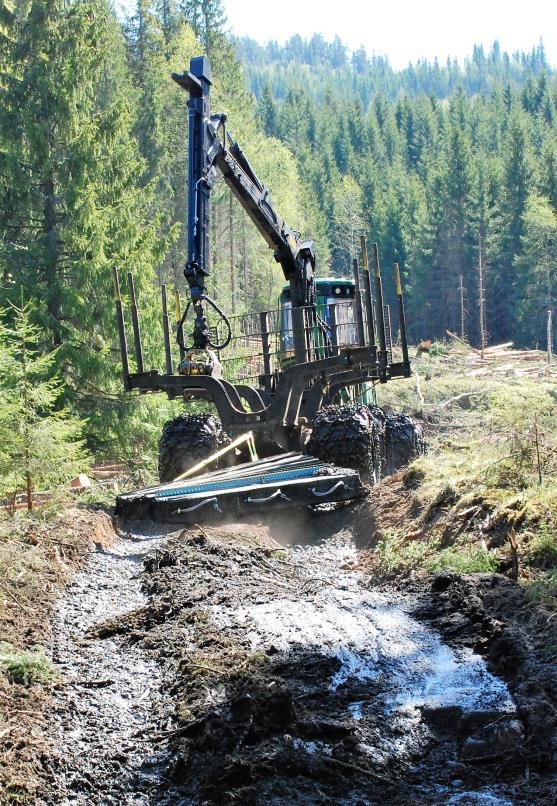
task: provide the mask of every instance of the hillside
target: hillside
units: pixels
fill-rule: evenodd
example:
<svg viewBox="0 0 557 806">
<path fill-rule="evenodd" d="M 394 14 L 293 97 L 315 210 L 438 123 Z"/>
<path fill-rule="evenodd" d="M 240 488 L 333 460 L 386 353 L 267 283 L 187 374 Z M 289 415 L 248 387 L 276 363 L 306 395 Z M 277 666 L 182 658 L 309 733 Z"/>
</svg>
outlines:
<svg viewBox="0 0 557 806">
<path fill-rule="evenodd" d="M 465 333 L 474 344 L 479 342 L 479 251 L 485 268 L 486 330 L 494 342 L 512 340 L 523 346 L 545 345 L 547 309 L 554 311 L 557 217 L 557 79 L 540 46 L 531 53 L 505 54 L 496 43 L 488 54 L 478 47 L 464 64 L 420 63 L 395 72 L 384 59 L 358 51 L 349 57 L 340 40 L 329 44 L 317 35 L 307 42 L 296 35 L 282 46 L 272 42 L 263 47 L 247 39 L 237 42 L 251 88 L 258 98 L 257 115 L 266 132 L 286 143 L 295 156 L 304 185 L 321 204 L 322 225 L 331 254 L 333 272 L 348 275 L 356 251 L 354 234 L 363 231 L 380 244 L 389 293 L 393 262 L 399 262 L 406 276 L 410 330 L 415 339 L 444 336 L 445 329 Z"/>
</svg>

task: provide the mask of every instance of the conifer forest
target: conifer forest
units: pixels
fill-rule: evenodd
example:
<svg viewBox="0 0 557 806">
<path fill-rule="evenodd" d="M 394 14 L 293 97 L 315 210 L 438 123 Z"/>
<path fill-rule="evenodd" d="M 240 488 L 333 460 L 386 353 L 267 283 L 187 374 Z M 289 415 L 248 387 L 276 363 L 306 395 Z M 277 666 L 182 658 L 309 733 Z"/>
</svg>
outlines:
<svg viewBox="0 0 557 806">
<path fill-rule="evenodd" d="M 192 55 L 208 53 L 214 69 L 213 108 L 226 112 L 232 133 L 243 144 L 286 221 L 317 243 L 318 274 L 348 276 L 361 232 L 380 243 L 387 302 L 393 296 L 391 266 L 399 261 L 405 283 L 410 337 L 416 340 L 443 337 L 448 329 L 478 343 L 479 257 L 484 265 L 487 339 L 534 347 L 545 346 L 547 311 L 554 308 L 557 243 L 557 81 L 540 45 L 531 52 L 506 54 L 495 41 L 489 53 L 477 46 L 464 64 L 419 62 L 399 71 L 361 49 L 351 54 L 338 38 L 329 44 L 317 34 L 307 41 L 296 34 L 283 45 L 230 39 L 219 0 L 140 0 L 127 16 L 116 15 L 107 0 L 4 0 L 0 20 L 2 111 L 0 117 L 0 302 L 9 324 L 11 304 L 29 305 L 31 323 L 40 329 L 40 348 L 56 352 L 54 364 L 63 385 L 62 404 L 82 420 L 89 445 L 99 453 L 126 450 L 126 437 L 141 419 L 156 430 L 168 412 L 161 403 L 123 400 L 118 376 L 111 268 L 136 272 L 148 359 L 156 366 L 161 348 L 157 286 L 162 282 L 184 286 L 187 128 L 186 96 L 170 79 L 170 72 L 186 68 Z M 214 193 L 209 291 L 234 314 L 273 308 L 283 281 L 278 266 L 223 182 Z"/>
</svg>

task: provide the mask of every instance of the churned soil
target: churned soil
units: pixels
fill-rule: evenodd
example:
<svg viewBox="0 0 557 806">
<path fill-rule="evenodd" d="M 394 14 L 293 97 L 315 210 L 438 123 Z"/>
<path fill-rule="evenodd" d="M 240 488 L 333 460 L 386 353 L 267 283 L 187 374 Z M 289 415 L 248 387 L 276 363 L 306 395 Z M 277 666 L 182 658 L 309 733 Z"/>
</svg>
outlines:
<svg viewBox="0 0 557 806">
<path fill-rule="evenodd" d="M 72 507 L 61 510 L 55 517 L 43 517 L 6 519 L 0 542 L 0 639 L 12 653 L 35 653 L 47 647 L 52 637 L 51 618 L 54 605 L 61 592 L 95 546 L 110 546 L 117 537 L 111 516 L 104 511 L 88 507 Z M 26 802 L 35 797 L 43 772 L 42 760 L 49 746 L 45 733 L 49 718 L 53 689 L 57 680 L 26 682 L 0 670 L 0 802 Z"/>
<path fill-rule="evenodd" d="M 327 513 L 283 513 L 265 524 L 247 522 L 173 532 L 145 524 L 121 524 L 119 539 L 110 546 L 96 546 L 53 612 L 52 654 L 60 676 L 50 699 L 50 726 L 40 726 L 45 748 L 40 759 L 42 782 L 35 801 L 42 804 L 255 804 L 554 804 L 556 733 L 555 627 L 525 597 L 522 587 L 499 574 L 460 575 L 447 573 L 401 578 L 392 585 L 374 583 L 367 570 L 366 551 L 397 518 L 408 516 L 414 504 L 403 475 L 391 478 L 378 505 L 372 489 L 366 501 Z"/>
<path fill-rule="evenodd" d="M 324 541 L 317 540 L 318 528 L 306 533 L 306 544 L 282 552 L 278 545 L 255 538 L 246 525 L 243 537 L 241 528 L 193 529 L 171 537 L 144 560 L 143 586 L 147 604 L 96 626 L 96 636 L 120 639 L 153 658 L 162 670 L 162 688 L 173 705 L 172 721 L 150 738 L 164 758 L 157 784 L 150 789 L 146 803 L 243 803 L 247 804 L 382 803 L 529 803 L 533 792 L 537 803 L 551 802 L 546 775 L 550 758 L 540 759 L 535 772 L 530 751 L 530 717 L 503 680 L 486 667 L 475 644 L 447 645 L 440 630 L 426 626 L 428 600 L 433 608 L 439 591 L 374 589 L 357 569 L 357 553 L 346 531 Z M 138 791 L 137 776 L 126 797 L 120 789 L 120 803 L 133 803 Z"/>
</svg>

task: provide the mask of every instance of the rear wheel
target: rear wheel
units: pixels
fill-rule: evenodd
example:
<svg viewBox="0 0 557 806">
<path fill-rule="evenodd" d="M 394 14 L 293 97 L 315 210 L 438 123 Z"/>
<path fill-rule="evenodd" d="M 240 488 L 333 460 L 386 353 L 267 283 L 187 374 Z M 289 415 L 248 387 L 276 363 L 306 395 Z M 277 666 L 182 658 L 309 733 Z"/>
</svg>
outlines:
<svg viewBox="0 0 557 806">
<path fill-rule="evenodd" d="M 184 472 L 216 451 L 230 443 L 230 439 L 223 429 L 219 420 L 211 414 L 205 413 L 196 415 L 183 414 L 165 423 L 159 442 L 159 457 L 158 461 L 159 477 L 161 482 L 171 482 Z"/>
<path fill-rule="evenodd" d="M 400 413 L 386 414 L 379 406 L 340 406 L 331 405 L 323 408 L 314 419 L 311 435 L 306 447 L 310 454 L 324 461 L 343 467 L 353 468 L 368 474 L 377 482 L 383 476 L 394 472 L 424 452 L 425 445 L 421 428 L 407 415 Z"/>
<path fill-rule="evenodd" d="M 386 416 L 386 473 L 393 473 L 416 457 L 424 453 L 425 449 L 425 444 L 421 427 L 417 424 L 408 415 L 398 412 Z"/>
</svg>

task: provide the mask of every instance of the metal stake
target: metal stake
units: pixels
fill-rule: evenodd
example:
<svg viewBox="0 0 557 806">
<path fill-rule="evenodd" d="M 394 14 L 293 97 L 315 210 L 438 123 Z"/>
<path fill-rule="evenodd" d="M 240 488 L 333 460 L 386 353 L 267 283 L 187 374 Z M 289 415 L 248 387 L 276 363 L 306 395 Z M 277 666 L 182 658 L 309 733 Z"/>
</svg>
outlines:
<svg viewBox="0 0 557 806">
<path fill-rule="evenodd" d="M 161 287 L 162 313 L 162 318 L 166 365 L 166 370 L 167 374 L 172 375 L 173 373 L 173 366 L 170 339 L 170 331 L 168 311 L 167 300 L 167 288 L 165 283 Z"/>
<path fill-rule="evenodd" d="M 128 286 L 130 297 L 132 322 L 134 337 L 134 344 L 137 367 L 137 372 L 140 374 L 144 372 L 144 365 L 140 326 L 139 321 L 137 304 L 134 280 L 132 272 L 128 272 L 127 276 L 128 282 Z"/>
<path fill-rule="evenodd" d="M 124 382 L 127 389 L 127 382 L 130 372 L 125 324 L 121 294 L 119 277 L 117 268 L 113 267 L 113 278 L 118 332 Z"/>
</svg>

